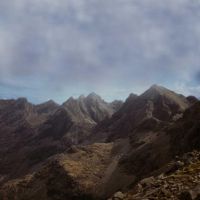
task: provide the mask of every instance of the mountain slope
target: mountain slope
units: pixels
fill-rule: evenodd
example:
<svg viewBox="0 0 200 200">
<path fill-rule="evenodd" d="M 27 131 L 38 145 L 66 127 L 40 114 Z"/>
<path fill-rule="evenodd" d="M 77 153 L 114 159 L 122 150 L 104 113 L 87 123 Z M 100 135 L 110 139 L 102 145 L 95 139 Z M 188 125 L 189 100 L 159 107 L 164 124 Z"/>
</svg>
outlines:
<svg viewBox="0 0 200 200">
<path fill-rule="evenodd" d="M 3 199 L 11 195 L 17 200 L 26 199 L 28 200 L 31 199 L 45 200 L 56 199 L 58 200 L 65 199 L 71 200 L 76 199 L 98 199 L 99 194 L 101 193 L 102 181 L 102 176 L 104 176 L 106 169 L 109 165 L 112 158 L 113 157 L 112 152 L 113 144 L 94 144 L 88 147 L 74 148 L 71 149 L 68 154 L 62 154 L 58 156 L 53 160 L 48 162 L 46 166 L 34 174 L 28 175 L 24 179 L 18 180 L 13 181 L 4 185 L 3 192 L 4 190 Z M 38 186 L 41 192 L 38 194 Z M 15 193 L 20 189 L 21 193 Z"/>
<path fill-rule="evenodd" d="M 103 122 L 98 125 L 94 131 L 93 138 L 92 136 L 92 141 L 104 140 L 112 141 L 113 139 L 126 137 L 134 133 L 135 129 L 140 126 L 140 127 L 144 127 L 145 124 L 149 130 L 152 128 L 147 126 L 151 126 L 152 122 L 155 124 L 164 123 L 169 123 L 179 118 L 185 109 L 187 109 L 190 105 L 190 104 L 186 97 L 175 93 L 161 86 L 154 85 L 140 96 L 130 95 L 119 111 L 116 112 L 110 119 Z"/>
<path fill-rule="evenodd" d="M 189 108 L 185 111 L 182 118 L 177 121 L 166 126 L 162 127 L 157 130 L 149 131 L 139 132 L 136 138 L 131 137 L 130 142 L 132 146 L 128 154 L 122 159 L 120 164 L 128 171 L 132 174 L 136 174 L 138 178 L 144 177 L 148 174 L 162 167 L 177 155 L 181 155 L 189 151 L 198 150 L 200 147 L 199 142 L 200 136 L 199 138 L 200 110 L 200 103 L 198 102 Z"/>
<path fill-rule="evenodd" d="M 115 111 L 112 105 L 103 101 L 100 97 L 95 94 L 92 94 L 87 97 L 82 99 L 76 100 L 69 99 L 64 105 L 60 106 L 53 101 L 49 101 L 39 105 L 33 105 L 23 98 L 16 100 L 1 100 L 0 103 L 0 150 L 0 176 L 5 178 L 2 179 L 3 182 L 11 178 L 15 178 L 35 170 L 40 167 L 47 158 L 58 153 L 65 151 L 70 148 L 71 145 L 80 143 L 86 139 L 97 122 L 105 118 L 109 118 Z"/>
</svg>

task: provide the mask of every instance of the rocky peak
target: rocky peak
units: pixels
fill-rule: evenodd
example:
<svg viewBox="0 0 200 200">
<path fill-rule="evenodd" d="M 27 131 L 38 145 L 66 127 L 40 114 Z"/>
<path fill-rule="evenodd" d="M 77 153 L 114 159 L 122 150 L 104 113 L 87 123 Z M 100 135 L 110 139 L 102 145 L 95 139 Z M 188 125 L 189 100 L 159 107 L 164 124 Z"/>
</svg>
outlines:
<svg viewBox="0 0 200 200">
<path fill-rule="evenodd" d="M 199 101 L 199 99 L 194 96 L 188 96 L 187 99 L 191 105 Z"/>
<path fill-rule="evenodd" d="M 151 117 L 155 123 L 168 123 L 172 121 L 174 117 L 178 114 L 182 114 L 190 105 L 186 98 L 183 96 L 171 91 L 166 88 L 157 85 L 153 85 L 153 86 L 141 95 L 137 97 L 136 95 L 132 94 L 129 97 L 118 112 L 115 113 L 109 121 L 102 125 L 102 129 L 98 125 L 98 135 L 104 134 L 104 132 L 107 132 L 107 136 L 109 137 L 109 141 L 115 140 L 117 138 L 126 137 L 131 134 L 134 133 L 135 129 L 146 124 L 145 121 L 150 122 L 152 122 Z"/>
<path fill-rule="evenodd" d="M 123 105 L 123 101 L 118 100 L 114 100 L 114 101 L 110 103 L 111 107 L 115 110 L 113 111 L 118 111 Z"/>
<path fill-rule="evenodd" d="M 158 96 L 167 95 L 171 94 L 171 96 L 174 92 L 171 91 L 164 87 L 156 85 L 153 85 L 140 96 L 148 98 L 154 98 Z"/>
<path fill-rule="evenodd" d="M 80 95 L 78 99 L 79 100 L 84 100 L 85 98 L 85 96 L 84 95 Z"/>
<path fill-rule="evenodd" d="M 26 98 L 22 97 L 20 98 L 19 98 L 15 101 L 18 103 L 27 103 L 28 101 Z"/>
<path fill-rule="evenodd" d="M 131 93 L 126 100 L 125 103 L 128 103 L 133 101 L 139 96 L 133 93 Z"/>
<path fill-rule="evenodd" d="M 96 101 L 94 102 L 99 101 L 103 101 L 101 97 L 95 93 L 93 92 L 89 94 L 86 98 L 87 101 Z"/>
<path fill-rule="evenodd" d="M 63 105 L 65 105 L 75 101 L 75 98 L 73 97 L 68 98 L 70 99 L 66 99 L 68 100 L 64 102 Z"/>
<path fill-rule="evenodd" d="M 50 107 L 54 106 L 58 106 L 58 104 L 52 100 L 49 100 L 45 102 L 37 105 L 38 106 L 50 106 Z"/>
<path fill-rule="evenodd" d="M 48 105 L 58 105 L 56 102 L 50 99 L 51 100 L 49 100 L 45 103 Z"/>
<path fill-rule="evenodd" d="M 48 101 L 38 105 L 36 105 L 36 109 L 38 113 L 42 114 L 43 113 L 49 113 L 54 112 L 57 108 L 58 110 L 59 105 L 52 100 L 50 100 Z"/>
<path fill-rule="evenodd" d="M 29 103 L 27 99 L 25 98 L 19 98 L 15 101 L 15 105 L 20 108 L 22 108 L 26 107 Z"/>
<path fill-rule="evenodd" d="M 152 86 L 140 96 L 140 99 L 151 101 L 157 104 L 155 105 L 157 106 L 161 106 L 161 105 L 166 107 L 166 106 L 170 109 L 174 109 L 176 110 L 183 111 L 189 107 L 189 102 L 186 97 L 185 97 L 182 95 L 176 93 L 164 87 L 156 85 L 154 85 Z"/>
<path fill-rule="evenodd" d="M 111 116 L 115 111 L 115 110 L 112 105 L 104 101 L 100 96 L 95 93 L 92 93 L 85 97 L 82 95 L 77 99 L 75 99 L 72 97 L 69 99 L 64 103 L 63 102 L 63 107 L 67 110 L 68 110 L 75 122 L 76 121 L 80 121 L 81 123 L 86 121 L 92 124 L 95 124 L 107 118 L 111 117 Z"/>
</svg>

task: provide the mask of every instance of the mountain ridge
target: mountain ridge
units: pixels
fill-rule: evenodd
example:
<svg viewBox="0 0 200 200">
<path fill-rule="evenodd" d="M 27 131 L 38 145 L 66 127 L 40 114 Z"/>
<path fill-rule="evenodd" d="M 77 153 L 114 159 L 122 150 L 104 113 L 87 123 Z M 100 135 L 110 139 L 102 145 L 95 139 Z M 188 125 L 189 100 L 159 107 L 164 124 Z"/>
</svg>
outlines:
<svg viewBox="0 0 200 200">
<path fill-rule="evenodd" d="M 112 137 L 116 138 L 125 137 L 131 134 L 131 132 L 145 120 L 149 120 L 150 118 L 155 119 L 159 122 L 160 121 L 167 123 L 175 118 L 191 105 L 190 104 L 186 97 L 175 93 L 161 86 L 153 85 L 147 90 L 139 96 L 134 95 L 130 95 L 125 102 L 118 112 L 117 112 L 107 121 L 104 124 L 102 123 L 99 124 L 94 132 L 98 132 L 96 135 L 98 135 L 97 141 L 99 139 L 101 134 L 105 140 L 105 131 L 108 136 L 107 140 L 112 140 Z M 94 134 L 92 141 L 95 141 L 95 133 Z M 102 130 L 100 129 L 102 125 Z"/>
<path fill-rule="evenodd" d="M 38 107 L 27 102 L 27 100 L 20 99 L 16 102 L 12 100 L 8 102 L 0 102 L 0 128 L 4 131 L 0 131 L 0 157 L 6 154 L 6 158 L 0 161 L 0 185 L 2 185 L 0 191 L 0 199 L 7 200 L 6 198 L 10 195 L 17 200 L 25 199 L 32 200 L 37 197 L 37 200 L 63 200 L 67 199 L 71 200 L 83 198 L 94 200 L 101 199 L 105 199 L 111 196 L 116 192 L 120 190 L 127 190 L 130 186 L 135 185 L 141 180 L 153 174 L 162 173 L 166 165 L 176 157 L 193 150 L 200 150 L 199 142 L 199 136 L 200 108 L 198 99 L 191 97 L 186 97 L 161 86 L 154 85 L 140 95 L 130 94 L 124 103 L 117 101 L 108 103 L 101 99 L 98 95 L 94 94 L 77 98 L 70 98 L 60 106 L 51 101 L 40 105 Z"/>
</svg>

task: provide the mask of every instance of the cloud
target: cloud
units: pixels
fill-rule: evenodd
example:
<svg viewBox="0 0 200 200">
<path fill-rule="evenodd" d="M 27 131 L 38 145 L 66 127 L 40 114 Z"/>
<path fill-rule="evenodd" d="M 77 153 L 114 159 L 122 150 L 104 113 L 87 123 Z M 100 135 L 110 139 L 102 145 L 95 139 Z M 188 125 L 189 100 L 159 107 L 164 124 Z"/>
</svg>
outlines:
<svg viewBox="0 0 200 200">
<path fill-rule="evenodd" d="M 200 71 L 199 71 L 195 74 L 194 81 L 196 84 L 200 84 Z"/>
<path fill-rule="evenodd" d="M 11 0 L 0 0 L 0 81 L 19 87 L 28 86 L 36 89 L 37 93 L 32 90 L 25 90 L 18 95 L 27 96 L 31 99 L 38 99 L 43 100 L 50 98 L 62 101 L 71 94 L 87 93 L 93 90 L 102 94 L 109 99 L 120 97 L 121 91 L 125 89 L 127 93 L 136 91 L 140 93 L 151 84 L 158 83 L 176 89 L 177 83 L 184 83 L 185 87 L 189 87 L 199 69 L 200 57 L 199 59 L 200 48 L 198 44 L 200 40 L 200 24 L 199 20 L 200 2 L 193 0 L 123 0 L 56 0 Z M 126 96 L 124 91 L 122 99 Z"/>
</svg>

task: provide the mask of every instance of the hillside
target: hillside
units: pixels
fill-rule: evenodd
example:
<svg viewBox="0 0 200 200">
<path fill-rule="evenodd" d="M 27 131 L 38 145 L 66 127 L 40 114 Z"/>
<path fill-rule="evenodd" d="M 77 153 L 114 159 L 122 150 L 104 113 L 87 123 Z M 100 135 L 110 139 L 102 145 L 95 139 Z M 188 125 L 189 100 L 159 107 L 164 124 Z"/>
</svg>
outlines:
<svg viewBox="0 0 200 200">
<path fill-rule="evenodd" d="M 144 128 L 146 127 L 150 132 L 151 128 L 152 130 L 151 123 L 154 129 L 158 124 L 168 124 L 179 118 L 183 112 L 185 110 L 191 105 L 187 98 L 182 95 L 178 94 L 163 87 L 157 85 L 153 85 L 149 89 L 139 96 L 134 95 L 130 95 L 123 105 L 120 110 L 113 115 L 109 120 L 105 120 L 97 126 L 92 137 L 92 141 L 99 140 L 104 140 L 111 141 L 118 138 L 123 138 L 134 134 L 135 130 L 140 127 Z"/>
<path fill-rule="evenodd" d="M 107 103 L 95 94 L 91 94 L 85 98 L 81 97 L 77 100 L 70 99 L 62 105 L 59 105 L 52 101 L 50 101 L 37 105 L 29 103 L 26 99 L 22 98 L 15 100 L 1 100 L 0 103 L 0 155 L 1 159 L 0 160 L 1 182 L 24 175 L 35 170 L 41 166 L 43 162 L 51 156 L 60 153 L 69 149 L 71 145 L 78 144 L 87 138 L 91 131 L 98 121 L 108 118 L 116 111 L 112 104 Z M 78 111 L 82 109 L 81 113 Z"/>
</svg>

